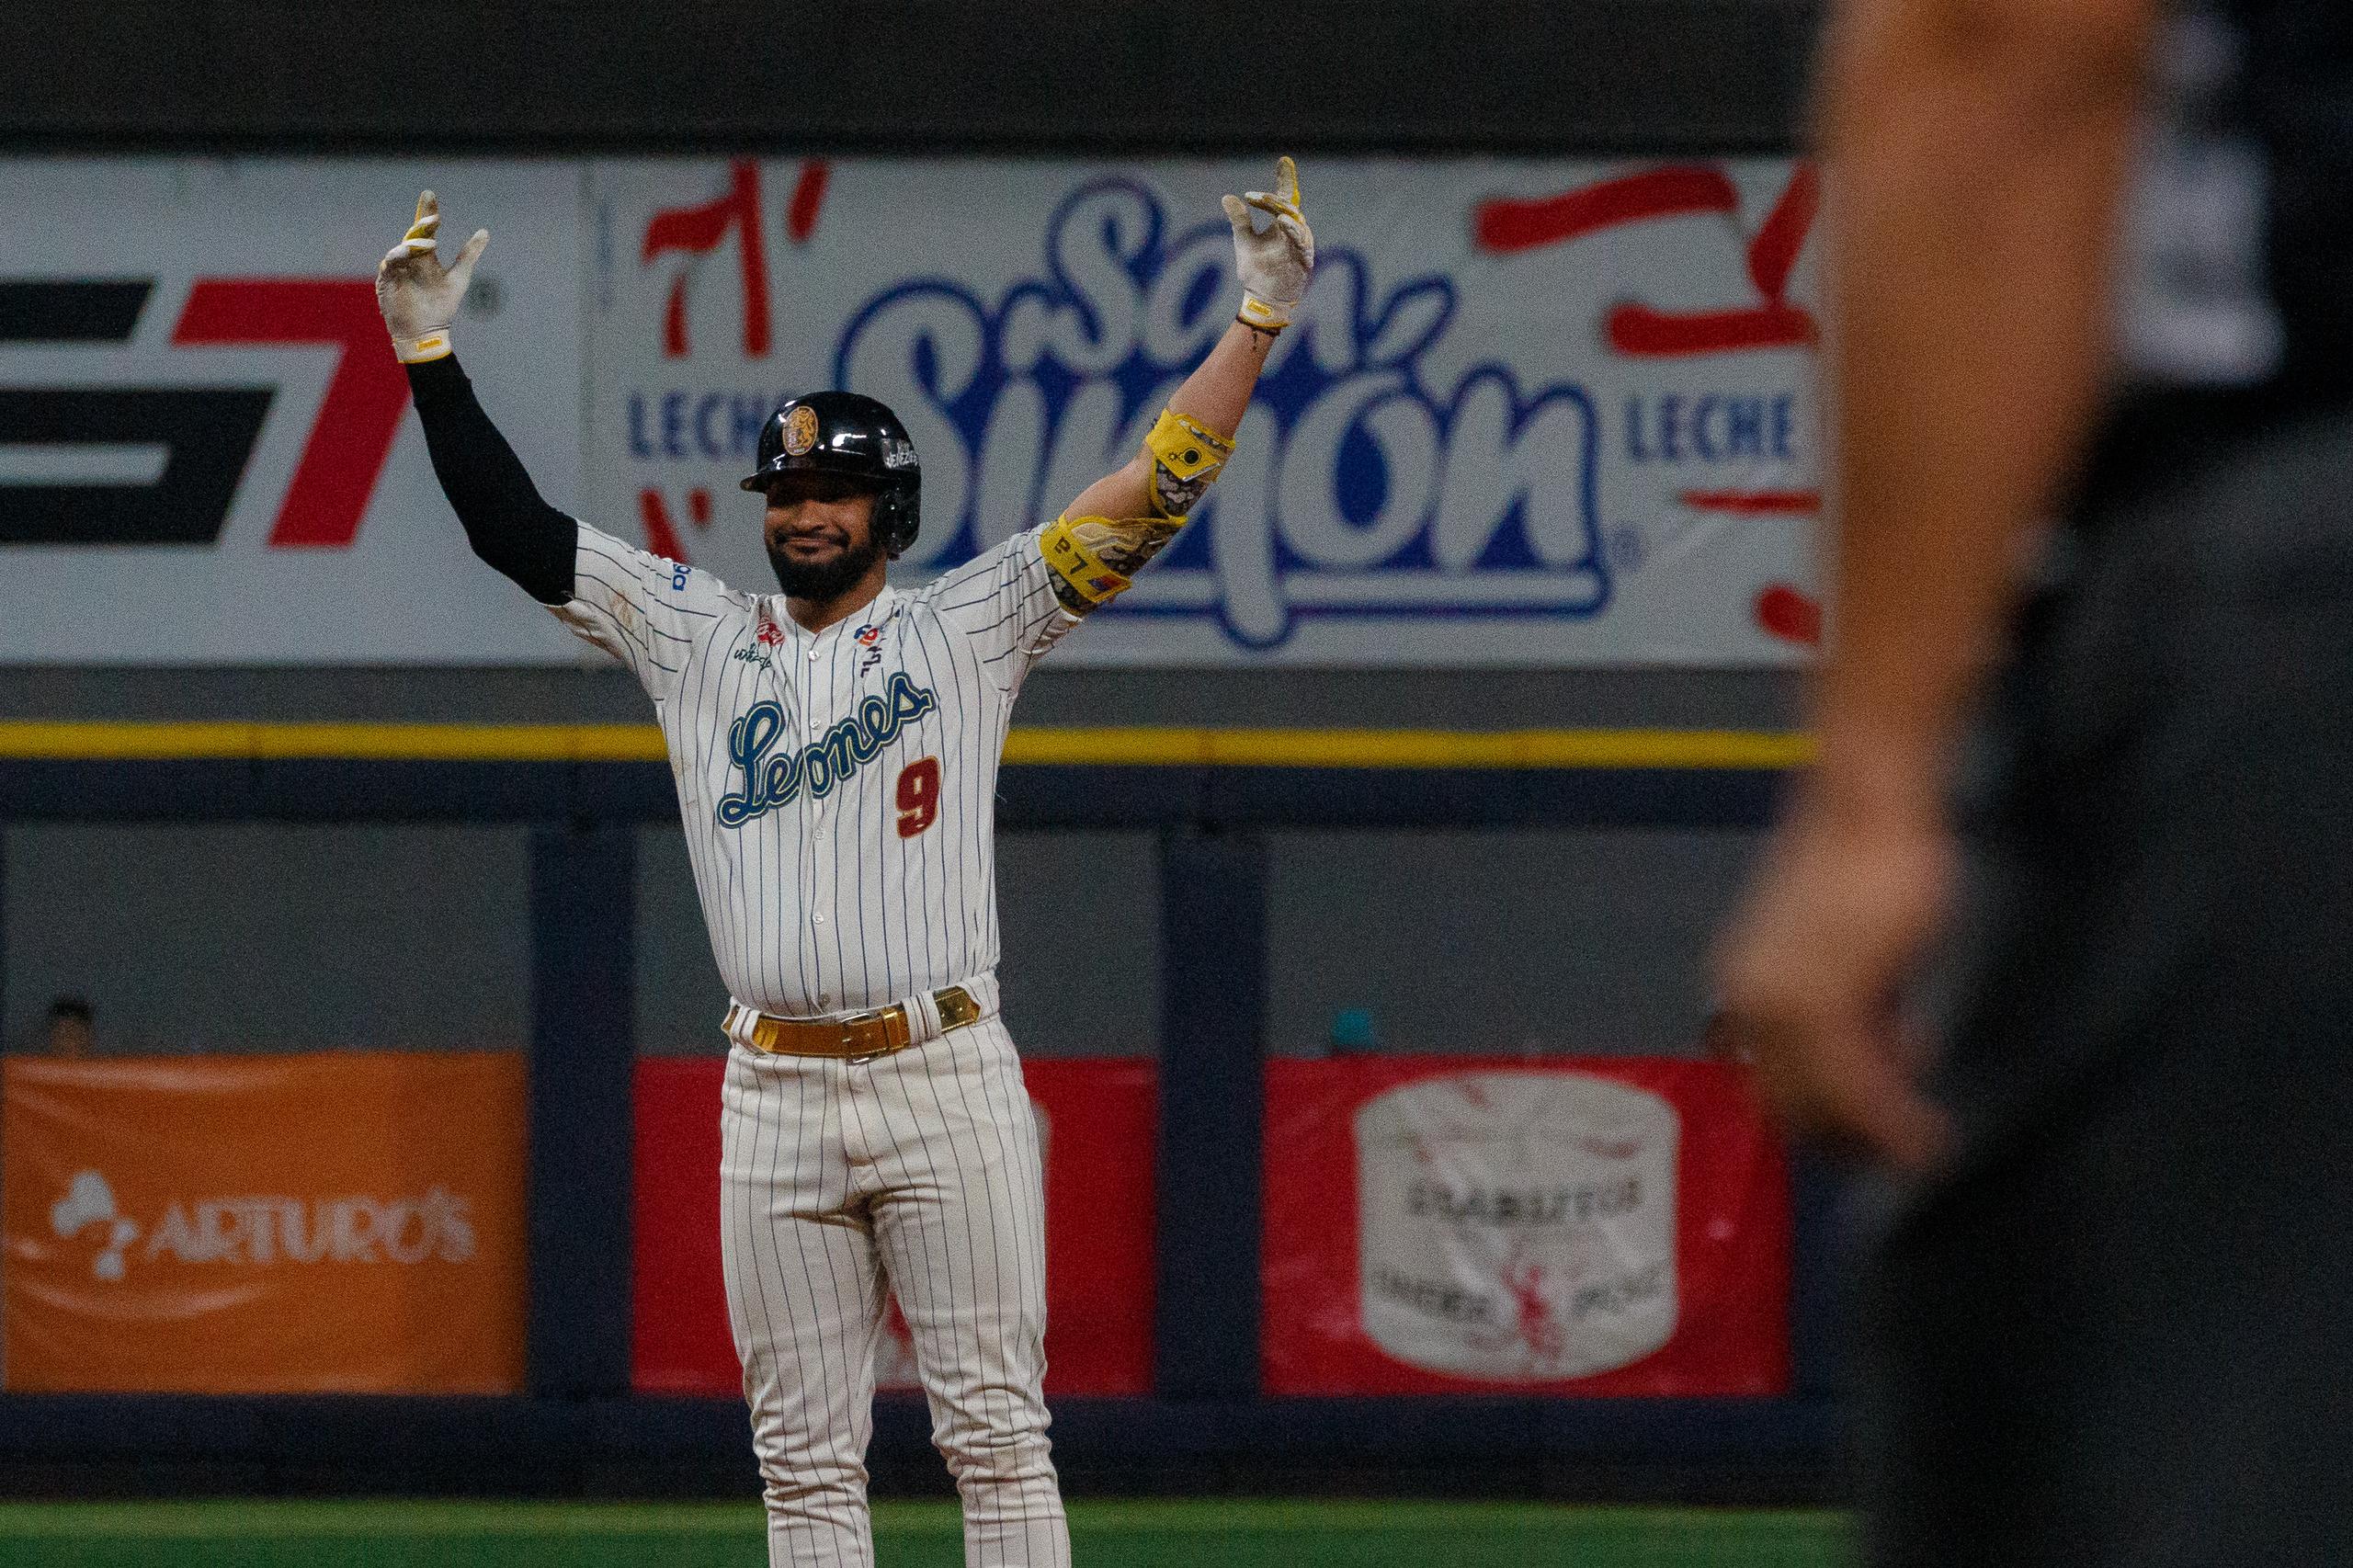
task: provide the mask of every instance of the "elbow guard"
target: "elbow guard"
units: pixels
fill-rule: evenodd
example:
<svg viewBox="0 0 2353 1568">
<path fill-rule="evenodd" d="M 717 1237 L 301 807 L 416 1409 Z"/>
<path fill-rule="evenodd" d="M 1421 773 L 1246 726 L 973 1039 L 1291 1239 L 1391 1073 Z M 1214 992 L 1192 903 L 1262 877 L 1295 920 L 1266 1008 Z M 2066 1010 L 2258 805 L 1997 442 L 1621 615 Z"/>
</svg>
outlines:
<svg viewBox="0 0 2353 1568">
<path fill-rule="evenodd" d="M 1190 417 L 1165 409 L 1147 437 L 1144 445 L 1153 460 L 1151 504 L 1156 516 L 1180 524 L 1217 477 L 1233 450 L 1233 443 Z"/>
<path fill-rule="evenodd" d="M 1233 443 L 1187 416 L 1165 410 L 1144 442 L 1153 464 L 1149 501 L 1153 516 L 1124 520 L 1096 517 L 1063 517 L 1041 532 L 1040 547 L 1063 606 L 1074 615 L 1085 615 L 1128 589 L 1133 574 L 1172 540 L 1233 452 Z"/>
</svg>

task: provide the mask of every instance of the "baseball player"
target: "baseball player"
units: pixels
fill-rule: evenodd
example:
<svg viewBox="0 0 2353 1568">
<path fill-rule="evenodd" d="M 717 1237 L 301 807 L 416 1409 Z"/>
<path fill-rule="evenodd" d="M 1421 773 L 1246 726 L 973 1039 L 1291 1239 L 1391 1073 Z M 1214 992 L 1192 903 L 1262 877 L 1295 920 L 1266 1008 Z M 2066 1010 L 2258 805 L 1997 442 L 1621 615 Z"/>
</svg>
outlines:
<svg viewBox="0 0 2353 1568">
<path fill-rule="evenodd" d="M 730 1311 L 767 1497 L 771 1562 L 870 1563 L 865 1471 L 877 1339 L 890 1290 L 904 1308 L 939 1447 L 961 1489 L 968 1564 L 1063 1564 L 1070 1558 L 1042 1403 L 1045 1273 L 1041 1174 L 1034 1125 L 1014 1046 L 998 1017 L 992 799 L 1014 698 L 1031 664 L 1167 545 L 1222 467 L 1265 358 L 1307 287 L 1314 255 L 1291 159 L 1281 159 L 1274 190 L 1225 199 L 1243 291 L 1235 322 L 1171 398 L 1134 459 L 1086 489 L 1064 511 L 911 593 L 886 585 L 885 568 L 920 528 L 920 460 L 898 417 L 875 400 L 831 390 L 787 401 L 764 426 L 745 489 L 764 496 L 763 539 L 781 592 L 745 592 L 596 530 L 547 506 L 479 404 L 451 350 L 450 324 L 488 234 L 477 232 L 447 268 L 436 254 L 438 207 L 429 190 L 378 273 L 379 301 L 411 383 L 436 472 L 476 553 L 639 676 L 664 729 L 713 956 L 732 994 L 722 1116 L 723 1256 Z"/>
</svg>

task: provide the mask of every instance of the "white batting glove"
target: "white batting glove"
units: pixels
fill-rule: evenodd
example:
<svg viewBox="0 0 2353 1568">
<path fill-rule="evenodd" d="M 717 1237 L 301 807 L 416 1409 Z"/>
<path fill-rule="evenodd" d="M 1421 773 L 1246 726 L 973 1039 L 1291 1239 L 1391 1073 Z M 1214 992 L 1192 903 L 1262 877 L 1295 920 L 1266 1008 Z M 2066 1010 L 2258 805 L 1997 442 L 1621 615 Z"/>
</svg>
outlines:
<svg viewBox="0 0 2353 1568">
<path fill-rule="evenodd" d="M 452 351 L 449 329 L 465 293 L 474 266 L 489 242 L 487 230 L 477 231 L 462 248 L 454 266 L 444 268 L 435 245 L 440 215 L 435 193 L 428 189 L 419 195 L 413 225 L 380 263 L 376 283 L 377 298 L 401 362 L 421 363 L 443 358 Z"/>
<path fill-rule="evenodd" d="M 1287 155 L 1279 158 L 1275 191 L 1250 191 L 1243 197 L 1224 196 L 1221 202 L 1233 230 L 1238 275 L 1245 291 L 1238 318 L 1251 326 L 1274 333 L 1288 324 L 1307 286 L 1314 263 L 1314 239 L 1301 210 L 1300 186 L 1294 160 Z M 1254 228 L 1253 210 L 1269 214 L 1273 222 L 1263 232 Z"/>
</svg>

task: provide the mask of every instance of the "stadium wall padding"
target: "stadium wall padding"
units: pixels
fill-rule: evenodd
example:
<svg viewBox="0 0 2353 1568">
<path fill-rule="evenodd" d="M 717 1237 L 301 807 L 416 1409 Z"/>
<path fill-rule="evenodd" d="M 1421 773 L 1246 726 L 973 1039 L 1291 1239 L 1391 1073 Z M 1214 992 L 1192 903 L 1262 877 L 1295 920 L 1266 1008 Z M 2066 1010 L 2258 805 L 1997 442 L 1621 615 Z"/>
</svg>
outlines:
<svg viewBox="0 0 2353 1568">
<path fill-rule="evenodd" d="M 584 994 L 579 966 L 626 967 L 628 916 L 583 924 L 571 893 L 593 884 L 608 909 L 626 904 L 633 839 L 620 824 L 672 811 L 659 764 L 114 757 L 18 757 L 0 769 L 0 815 L 374 820 L 497 816 L 536 824 L 530 908 L 536 1019 L 530 1134 L 544 1173 L 596 1167 L 596 1179 L 534 1182 L 530 1395 L 492 1400 L 97 1398 L 0 1394 L 0 1490 L 406 1491 L 731 1493 L 749 1483 L 742 1410 L 732 1402 L 611 1398 L 627 1381 L 628 1178 L 629 1101 L 628 996 Z M 1334 1401 L 1255 1398 L 1255 1271 L 1215 1266 L 1257 1223 L 1256 1183 L 1216 1178 L 1207 1166 L 1256 1168 L 1258 1075 L 1235 1068 L 1264 1051 L 1267 1003 L 1263 984 L 1230 985 L 1217 1024 L 1228 1054 L 1163 1081 L 1163 1137 L 1196 1157 L 1163 1164 L 1164 1176 L 1192 1173 L 1185 1204 L 1162 1206 L 1163 1302 L 1157 1326 L 1156 1398 L 1067 1402 L 1057 1408 L 1057 1442 L 1074 1486 L 1116 1491 L 1374 1485 L 1491 1494 L 1786 1501 L 1825 1497 L 1837 1415 L 1818 1315 L 1836 1310 L 1817 1290 L 1801 1294 L 1792 1396 L 1724 1401 L 1557 1400 L 1472 1396 Z M 1526 824 L 1755 826 L 1799 743 L 1768 736 L 1659 737 L 1616 742 L 1620 766 L 1415 769 L 1009 766 L 1005 775 L 1007 825 L 1156 822 L 1181 862 L 1213 861 L 1217 874 L 1179 877 L 1161 959 L 1163 996 L 1196 994 L 1263 968 L 1266 864 L 1255 843 L 1267 828 L 1329 818 L 1332 801 L 1354 801 L 1349 821 L 1391 827 Z M 876 1460 L 886 1483 L 933 1485 L 919 1420 L 902 1411 L 879 1424 Z M 1800 1267 L 1821 1259 L 1832 1210 L 1809 1175 L 1801 1178 Z M 1625 767 L 1663 748 L 1747 766 Z"/>
</svg>

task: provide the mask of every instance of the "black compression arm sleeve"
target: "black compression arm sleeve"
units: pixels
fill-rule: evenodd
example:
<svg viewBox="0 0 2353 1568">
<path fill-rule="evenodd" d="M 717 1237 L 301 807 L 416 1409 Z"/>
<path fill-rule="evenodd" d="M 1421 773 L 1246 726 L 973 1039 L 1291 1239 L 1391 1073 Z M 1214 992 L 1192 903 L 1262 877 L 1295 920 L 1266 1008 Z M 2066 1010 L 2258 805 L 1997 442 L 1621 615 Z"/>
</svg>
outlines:
<svg viewBox="0 0 2353 1568">
<path fill-rule="evenodd" d="M 406 367 L 415 403 L 425 430 L 434 470 L 477 555 L 545 605 L 563 605 L 573 597 L 578 532 L 574 521 L 542 500 L 519 460 L 483 409 L 454 356 Z"/>
</svg>

